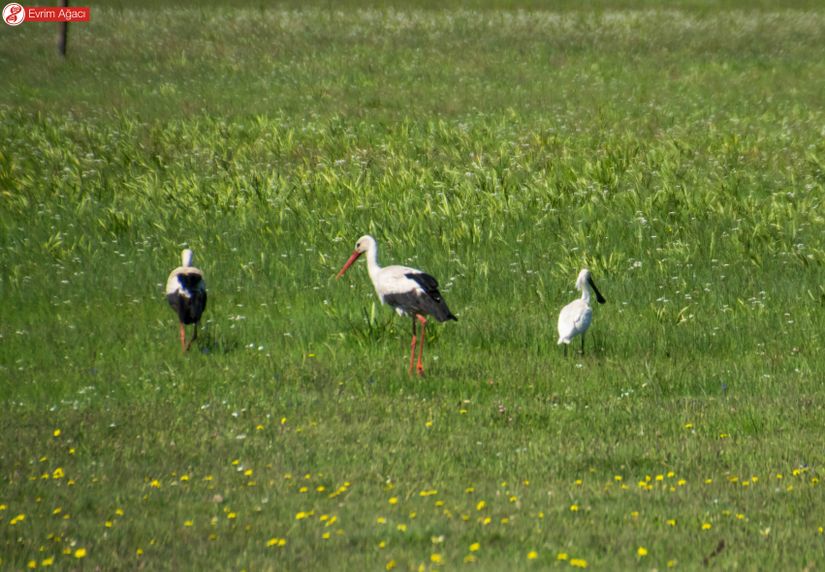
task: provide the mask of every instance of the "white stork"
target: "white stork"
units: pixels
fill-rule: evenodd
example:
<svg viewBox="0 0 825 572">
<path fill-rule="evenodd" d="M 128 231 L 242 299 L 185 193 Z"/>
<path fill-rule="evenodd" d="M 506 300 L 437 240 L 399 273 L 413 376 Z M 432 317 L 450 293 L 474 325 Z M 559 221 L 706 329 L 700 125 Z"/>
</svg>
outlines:
<svg viewBox="0 0 825 572">
<path fill-rule="evenodd" d="M 419 375 L 423 375 L 423 365 L 422 360 L 426 320 L 426 315 L 430 315 L 440 322 L 457 319 L 451 312 L 438 289 L 438 284 L 435 278 L 417 269 L 395 265 L 383 268 L 379 266 L 377 259 L 377 243 L 371 236 L 365 235 L 357 240 L 354 251 L 336 277 L 341 277 L 347 270 L 362 254 L 366 253 L 368 273 L 381 302 L 394 308 L 399 315 L 409 315 L 412 319 L 412 336 L 409 373 L 412 374 L 416 344 L 416 319 L 421 325 L 420 344 L 416 370 Z"/>
<path fill-rule="evenodd" d="M 582 295 L 580 299 L 575 300 L 564 307 L 559 314 L 558 325 L 559 338 L 558 345 L 565 344 L 564 351 L 566 357 L 567 349 L 573 337 L 581 334 L 581 340 L 582 354 L 584 354 L 584 335 L 589 327 L 592 320 L 592 310 L 590 304 L 590 288 L 592 288 L 600 305 L 607 302 L 597 288 L 592 278 L 589 270 L 585 268 L 580 271 L 576 281 L 576 288 L 582 291 Z"/>
<path fill-rule="evenodd" d="M 202 271 L 192 265 L 193 251 L 185 248 L 182 252 L 182 265 L 174 269 L 169 275 L 166 286 L 166 297 L 170 305 L 179 317 L 181 348 L 184 353 L 197 337 L 197 331 L 198 323 L 206 306 L 207 298 L 206 287 Z M 185 326 L 189 324 L 194 324 L 194 335 L 187 346 L 185 338 Z"/>
</svg>

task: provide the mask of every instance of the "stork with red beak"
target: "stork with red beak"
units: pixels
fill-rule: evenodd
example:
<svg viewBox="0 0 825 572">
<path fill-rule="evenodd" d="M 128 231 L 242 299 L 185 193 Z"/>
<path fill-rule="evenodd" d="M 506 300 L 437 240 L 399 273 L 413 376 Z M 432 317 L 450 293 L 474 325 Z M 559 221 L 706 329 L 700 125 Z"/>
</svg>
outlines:
<svg viewBox="0 0 825 572">
<path fill-rule="evenodd" d="M 362 254 L 366 254 L 368 273 L 381 302 L 390 306 L 400 315 L 409 315 L 412 319 L 412 337 L 409 370 L 411 375 L 415 362 L 417 374 L 422 375 L 424 371 L 422 359 L 427 314 L 434 317 L 439 322 L 457 319 L 451 312 L 438 289 L 438 284 L 435 278 L 417 269 L 395 265 L 381 268 L 377 260 L 377 245 L 375 239 L 366 234 L 357 240 L 354 251 L 336 277 L 341 277 L 347 270 Z M 418 360 L 414 361 L 417 342 L 416 331 L 416 320 L 421 324 Z"/>
</svg>

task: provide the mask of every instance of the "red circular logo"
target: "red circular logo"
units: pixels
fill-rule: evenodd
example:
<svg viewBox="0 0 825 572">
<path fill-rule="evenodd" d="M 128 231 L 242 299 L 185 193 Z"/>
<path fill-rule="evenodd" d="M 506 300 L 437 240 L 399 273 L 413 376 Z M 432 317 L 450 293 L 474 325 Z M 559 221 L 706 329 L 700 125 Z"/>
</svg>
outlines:
<svg viewBox="0 0 825 572">
<path fill-rule="evenodd" d="M 11 26 L 16 26 L 24 22 L 26 13 L 23 6 L 17 3 L 9 3 L 4 8 L 2 13 L 4 22 Z"/>
</svg>

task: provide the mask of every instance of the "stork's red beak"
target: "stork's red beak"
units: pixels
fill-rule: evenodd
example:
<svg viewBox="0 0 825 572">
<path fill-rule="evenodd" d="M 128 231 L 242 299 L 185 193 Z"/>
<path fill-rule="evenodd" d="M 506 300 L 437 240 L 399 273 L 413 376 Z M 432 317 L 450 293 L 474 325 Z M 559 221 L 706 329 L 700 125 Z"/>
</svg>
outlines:
<svg viewBox="0 0 825 572">
<path fill-rule="evenodd" d="M 356 250 L 352 254 L 345 264 L 339 272 L 335 278 L 340 278 L 348 269 L 359 257 L 363 253 Z"/>
</svg>

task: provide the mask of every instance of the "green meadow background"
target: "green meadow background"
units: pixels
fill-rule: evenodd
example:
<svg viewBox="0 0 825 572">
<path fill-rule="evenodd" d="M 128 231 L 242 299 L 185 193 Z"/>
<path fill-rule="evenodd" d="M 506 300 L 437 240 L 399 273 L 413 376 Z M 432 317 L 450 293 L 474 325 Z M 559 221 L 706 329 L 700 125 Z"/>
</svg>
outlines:
<svg viewBox="0 0 825 572">
<path fill-rule="evenodd" d="M 483 0 L 468 2 L 97 2 L 90 0 L 91 22 L 70 24 L 68 58 L 56 56 L 56 25 L 29 23 L 0 32 L 0 570 L 222 569 L 227 570 L 665 570 L 815 570 L 825 565 L 825 431 L 825 8 L 820 2 Z M 458 321 L 427 328 L 426 377 L 408 377 L 409 323 L 378 303 L 362 262 L 334 280 L 360 235 L 377 238 L 380 262 L 409 264 L 433 274 Z M 185 247 L 191 247 L 208 284 L 209 301 L 197 343 L 183 356 L 162 287 Z M 608 303 L 595 309 L 584 355 L 557 347 L 556 321 L 581 267 L 589 267 Z"/>
</svg>

